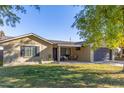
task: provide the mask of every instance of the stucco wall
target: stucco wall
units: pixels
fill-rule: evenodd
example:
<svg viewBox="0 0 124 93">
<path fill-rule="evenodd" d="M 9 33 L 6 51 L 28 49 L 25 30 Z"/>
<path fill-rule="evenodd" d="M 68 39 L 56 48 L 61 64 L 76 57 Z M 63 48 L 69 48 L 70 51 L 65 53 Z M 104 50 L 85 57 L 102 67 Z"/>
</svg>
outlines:
<svg viewBox="0 0 124 93">
<path fill-rule="evenodd" d="M 52 53 L 53 55 L 52 50 L 52 45 L 44 41 L 40 40 L 37 38 L 33 36 L 31 36 L 29 37 L 23 38 L 7 42 L 3 44 L 4 50 L 3 55 L 4 53 L 4 58 L 3 60 L 4 64 L 19 62 L 18 63 L 28 62 L 32 63 L 31 62 L 39 63 L 43 62 L 42 63 L 48 62 L 46 63 L 51 62 L 52 62 L 52 55 L 53 57 Z M 40 56 L 38 57 L 21 57 L 20 54 L 20 46 L 24 46 L 22 45 L 26 45 L 29 46 L 27 45 L 31 46 L 29 45 L 34 46 L 39 46 L 40 50 L 39 48 L 40 52 Z M 51 58 L 48 57 L 51 56 Z"/>
<path fill-rule="evenodd" d="M 77 55 L 78 57 L 78 61 L 90 62 L 90 47 L 81 47 L 80 50 L 76 50 L 75 48 L 70 49 L 72 50 L 72 55 Z"/>
</svg>

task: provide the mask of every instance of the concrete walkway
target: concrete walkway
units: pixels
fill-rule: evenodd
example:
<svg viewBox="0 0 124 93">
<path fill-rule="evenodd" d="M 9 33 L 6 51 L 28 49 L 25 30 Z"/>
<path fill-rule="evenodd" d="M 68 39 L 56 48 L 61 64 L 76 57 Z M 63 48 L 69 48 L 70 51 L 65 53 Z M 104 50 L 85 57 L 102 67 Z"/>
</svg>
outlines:
<svg viewBox="0 0 124 93">
<path fill-rule="evenodd" d="M 85 62 L 71 61 L 62 61 L 58 63 L 60 64 L 110 64 L 114 66 L 123 66 L 124 65 L 124 61 L 117 61 L 115 60 L 114 62 L 108 61 L 104 61 L 90 62 Z"/>
<path fill-rule="evenodd" d="M 58 63 L 61 64 L 109 64 L 109 62 L 100 61 L 94 62 L 85 62 L 73 61 L 62 61 Z"/>
<path fill-rule="evenodd" d="M 124 66 L 124 61 L 120 61 L 114 60 L 116 61 L 110 63 L 114 66 Z"/>
<path fill-rule="evenodd" d="M 58 63 L 61 64 L 92 64 L 94 63 L 88 62 L 83 62 L 71 61 L 62 61 Z"/>
</svg>

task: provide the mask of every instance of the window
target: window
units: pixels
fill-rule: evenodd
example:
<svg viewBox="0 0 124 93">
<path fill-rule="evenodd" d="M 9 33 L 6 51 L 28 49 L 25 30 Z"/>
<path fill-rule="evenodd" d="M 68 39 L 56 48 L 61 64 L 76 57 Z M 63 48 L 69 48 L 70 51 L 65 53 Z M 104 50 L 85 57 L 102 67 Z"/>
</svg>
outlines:
<svg viewBox="0 0 124 93">
<path fill-rule="evenodd" d="M 122 49 L 122 54 L 124 54 L 124 49 Z"/>
<path fill-rule="evenodd" d="M 80 49 L 80 47 L 76 47 L 76 50 L 79 51 Z"/>
<path fill-rule="evenodd" d="M 61 56 L 70 55 L 70 51 L 71 52 L 70 48 L 61 48 Z"/>
<path fill-rule="evenodd" d="M 21 56 L 26 57 L 30 57 L 39 56 L 39 47 L 37 46 L 21 46 L 21 54 L 20 52 Z"/>
</svg>

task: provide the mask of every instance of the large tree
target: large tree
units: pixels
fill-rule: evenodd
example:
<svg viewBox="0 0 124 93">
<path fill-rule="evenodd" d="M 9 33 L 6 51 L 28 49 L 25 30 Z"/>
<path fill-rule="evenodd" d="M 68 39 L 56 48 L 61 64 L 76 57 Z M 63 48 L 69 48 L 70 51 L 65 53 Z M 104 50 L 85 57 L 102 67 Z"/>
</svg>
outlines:
<svg viewBox="0 0 124 93">
<path fill-rule="evenodd" d="M 93 48 L 97 48 L 103 46 L 108 47 L 106 48 L 114 49 L 120 46 L 124 45 L 123 42 L 124 44 L 124 7 L 122 6 L 116 6 L 118 5 L 110 6 L 105 5 L 107 6 L 102 5 L 98 6 L 96 5 L 92 5 L 94 6 L 83 6 L 81 11 L 75 16 L 75 21 L 73 25 L 74 26 L 79 30 L 79 33 L 80 37 L 86 41 L 85 45 L 90 44 L 92 44 Z"/>
<path fill-rule="evenodd" d="M 17 5 L 0 5 L 0 26 L 4 26 L 5 25 L 15 27 L 16 25 L 16 23 L 20 23 L 20 19 L 22 19 L 16 14 L 20 12 L 24 14 L 26 13 L 26 9 L 25 6 Z M 29 7 L 33 7 L 39 10 L 41 8 L 38 6 L 31 6 Z"/>
</svg>

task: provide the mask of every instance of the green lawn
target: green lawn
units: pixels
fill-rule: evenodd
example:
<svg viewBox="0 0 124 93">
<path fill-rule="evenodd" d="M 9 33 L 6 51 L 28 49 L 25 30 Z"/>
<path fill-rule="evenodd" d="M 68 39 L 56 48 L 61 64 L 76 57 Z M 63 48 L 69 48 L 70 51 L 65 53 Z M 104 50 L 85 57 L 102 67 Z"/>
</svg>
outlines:
<svg viewBox="0 0 124 93">
<path fill-rule="evenodd" d="M 70 87 L 109 87 L 124 87 L 124 72 L 122 72 L 122 68 L 109 65 L 95 64 L 82 64 L 78 65 L 74 64 L 70 65 L 49 64 L 45 64 L 43 65 L 37 65 L 23 66 L 5 67 L 1 67 L 0 70 L 0 87 L 43 87 L 41 88 L 48 87 L 56 87 L 54 88 L 63 87 L 67 88 Z"/>
</svg>

